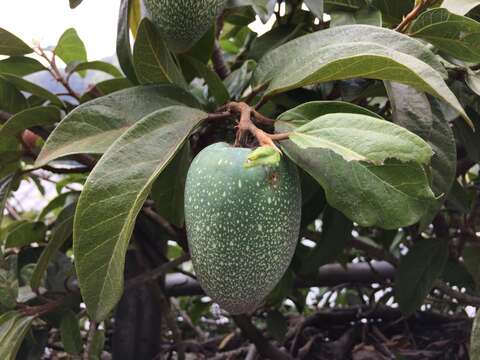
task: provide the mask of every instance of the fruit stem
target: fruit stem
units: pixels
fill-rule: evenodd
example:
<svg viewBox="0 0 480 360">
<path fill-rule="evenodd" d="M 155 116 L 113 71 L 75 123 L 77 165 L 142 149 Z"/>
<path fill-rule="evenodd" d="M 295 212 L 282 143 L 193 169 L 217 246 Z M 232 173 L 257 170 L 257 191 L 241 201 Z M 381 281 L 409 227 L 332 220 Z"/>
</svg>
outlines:
<svg viewBox="0 0 480 360">
<path fill-rule="evenodd" d="M 276 134 L 270 134 L 257 127 L 252 120 L 252 115 L 255 117 L 256 121 L 265 125 L 274 125 L 275 120 L 269 118 L 264 116 L 244 102 L 228 102 L 225 108 L 228 112 L 240 114 L 240 119 L 237 126 L 236 125 L 237 131 L 234 147 L 239 147 L 243 143 L 247 133 L 251 133 L 257 140 L 260 146 L 266 146 L 271 147 L 280 153 L 281 153 L 280 149 L 275 145 L 274 141 L 285 140 L 289 138 L 290 133 Z"/>
</svg>

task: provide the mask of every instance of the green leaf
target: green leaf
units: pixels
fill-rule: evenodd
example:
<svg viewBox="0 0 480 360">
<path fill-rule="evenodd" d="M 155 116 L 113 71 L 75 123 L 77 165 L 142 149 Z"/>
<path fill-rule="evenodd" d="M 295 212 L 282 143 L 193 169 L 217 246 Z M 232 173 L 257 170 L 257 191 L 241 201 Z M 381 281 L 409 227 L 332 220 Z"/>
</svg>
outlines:
<svg viewBox="0 0 480 360">
<path fill-rule="evenodd" d="M 464 248 L 462 255 L 466 268 L 473 278 L 476 286 L 476 290 L 480 292 L 480 247 L 475 243 L 467 243 Z"/>
<path fill-rule="evenodd" d="M 312 101 L 300 105 L 281 114 L 277 119 L 288 122 L 296 126 L 300 126 L 305 124 L 318 117 L 332 113 L 339 113 L 360 114 L 384 120 L 383 118 L 372 111 L 357 105 L 341 101 Z"/>
<path fill-rule="evenodd" d="M 76 266 L 81 292 L 89 313 L 94 319 L 100 321 L 105 319 L 121 297 L 123 289 L 124 259 L 136 217 L 150 191 L 151 185 L 173 158 L 193 130 L 207 114 L 195 109 L 178 106 L 173 106 L 158 111 L 145 117 L 131 128 L 108 149 L 88 178 L 78 203 L 74 224 L 74 251 Z"/>
<path fill-rule="evenodd" d="M 133 60 L 136 74 L 140 83 L 143 84 L 169 83 L 175 84 L 186 88 L 186 83 L 180 70 L 166 44 L 152 23 L 146 17 L 141 21 L 135 44 L 133 54 Z"/>
<path fill-rule="evenodd" d="M 0 129 L 0 157 L 3 161 L 0 161 L 0 175 L 4 166 L 12 166 L 12 164 L 17 163 L 21 158 L 22 153 L 18 138 L 25 129 L 36 126 L 51 125 L 59 121 L 61 115 L 58 108 L 51 106 L 44 107 L 36 107 L 27 109 L 17 113 L 8 120 Z"/>
<path fill-rule="evenodd" d="M 442 51 L 460 60 L 477 63 L 480 62 L 480 46 L 477 45 L 480 43 L 480 23 L 467 17 L 450 13 L 447 9 L 441 8 L 435 8 L 421 14 L 415 21 L 409 31 L 410 36 L 421 38 L 429 42 Z"/>
<path fill-rule="evenodd" d="M 203 78 L 208 87 L 209 94 L 215 99 L 215 104 L 218 106 L 225 104 L 229 99 L 230 96 L 228 91 L 224 84 L 218 75 L 209 67 L 198 60 L 194 58 L 184 57 L 184 60 L 191 66 L 192 66 L 195 72 L 198 77 Z"/>
<path fill-rule="evenodd" d="M 358 24 L 363 24 L 375 26 L 382 26 L 382 13 L 378 10 L 372 7 L 366 6 L 354 12 L 340 11 L 330 12 L 331 20 L 331 27 L 336 27 L 345 25 Z"/>
<path fill-rule="evenodd" d="M 435 198 L 429 186 L 429 179 L 423 167 L 414 163 L 402 163 L 392 160 L 386 161 L 384 165 L 380 166 L 358 161 L 350 162 L 346 161 L 340 156 L 329 150 L 315 148 L 306 150 L 301 149 L 291 141 L 282 141 L 281 145 L 282 151 L 298 165 L 318 181 L 325 191 L 328 203 L 362 226 L 377 226 L 388 229 L 392 229 L 413 224 L 419 221 Z M 282 121 L 277 121 L 276 132 L 286 132 L 296 130 L 292 125 Z"/>
<path fill-rule="evenodd" d="M 0 61 L 0 73 L 6 73 L 11 74 L 22 77 L 36 72 L 42 71 L 46 69 L 40 62 L 32 58 L 19 56 L 14 56 Z"/>
<path fill-rule="evenodd" d="M 466 14 L 475 8 L 480 5 L 480 0 L 444 0 L 442 6 L 442 7 L 447 9 L 451 12 L 460 15 L 464 15 Z"/>
<path fill-rule="evenodd" d="M 89 360 L 101 360 L 101 355 L 105 346 L 105 342 L 106 338 L 105 334 L 105 330 L 99 330 L 95 331 L 94 336 L 92 342 L 91 351 L 90 355 Z"/>
<path fill-rule="evenodd" d="M 174 105 L 185 105 L 198 108 L 198 103 L 191 94 L 177 87 L 170 85 L 160 85 L 158 86 L 142 86 L 126 89 L 91 101 L 81 105 L 67 115 L 55 129 L 49 137 L 36 161 L 36 166 L 42 166 L 55 159 L 66 156 L 80 153 L 101 154 L 120 136 L 131 126 L 145 116 L 161 108 Z"/>
<path fill-rule="evenodd" d="M 289 136 L 290 140 L 302 149 L 316 148 L 329 149 L 340 155 L 347 161 L 365 161 L 380 165 L 386 160 L 394 158 L 404 162 L 416 162 L 422 164 L 428 164 L 433 154 L 429 145 L 418 136 L 397 125 L 377 118 L 359 114 L 335 113 L 321 116 L 300 127 L 296 128 Z"/>
<path fill-rule="evenodd" d="M 254 81 L 256 85 L 261 85 L 269 83 L 276 76 L 280 73 L 285 72 L 285 69 L 293 64 L 296 66 L 303 65 L 311 57 L 316 57 L 318 53 L 322 54 L 327 47 L 344 44 L 347 44 L 347 49 L 354 43 L 359 42 L 372 44 L 398 52 L 408 54 L 426 63 L 442 74 L 446 78 L 447 74 L 443 66 L 434 54 L 419 41 L 394 31 L 377 27 L 365 25 L 349 25 L 320 31 L 300 37 L 285 44 L 270 52 L 261 59 L 254 75 Z"/>
<path fill-rule="evenodd" d="M 122 70 L 129 80 L 135 84 L 139 83 L 138 82 L 136 76 L 134 67 L 130 41 L 130 27 L 129 23 L 130 15 L 130 11 L 131 7 L 130 4 L 132 0 L 121 0 L 119 14 L 117 30 L 117 38 L 116 51 L 119 63 Z"/>
<path fill-rule="evenodd" d="M 127 88 L 133 87 L 133 84 L 126 78 L 121 78 L 109 79 L 98 83 L 94 85 L 95 86 L 89 90 L 91 91 L 86 92 L 81 96 L 80 103 L 82 104 L 89 101 L 112 93 L 118 91 L 123 90 Z"/>
<path fill-rule="evenodd" d="M 351 239 L 352 235 L 353 224 L 351 220 L 347 218 L 340 212 L 332 208 L 327 206 L 323 213 L 322 231 L 320 239 L 310 239 L 313 240 L 317 240 L 315 248 L 311 251 L 306 259 L 302 261 L 300 269 L 301 273 L 307 274 L 316 273 L 319 267 L 332 262 L 335 261 L 347 246 Z"/>
<path fill-rule="evenodd" d="M 480 96 L 480 72 L 478 72 L 468 71 L 466 79 L 466 82 L 468 86 L 473 92 L 479 96 Z"/>
<path fill-rule="evenodd" d="M 251 168 L 259 166 L 278 166 L 281 160 L 281 156 L 280 152 L 276 149 L 270 146 L 261 146 L 252 151 L 247 158 L 247 160 L 244 164 L 244 168 Z"/>
<path fill-rule="evenodd" d="M 470 343 L 470 349 L 469 353 L 470 357 L 471 360 L 480 360 L 480 310 L 478 310 L 474 320 L 473 323 L 471 332 Z"/>
<path fill-rule="evenodd" d="M 395 297 L 399 305 L 401 311 L 406 315 L 410 315 L 421 306 L 433 287 L 435 282 L 441 275 L 448 257 L 448 241 L 435 239 L 422 239 L 417 242 L 401 260 L 395 279 Z"/>
<path fill-rule="evenodd" d="M 36 242 L 43 242 L 45 238 L 46 228 L 45 224 L 40 222 L 18 221 L 10 225 L 5 229 L 5 233 L 2 237 L 4 241 L 5 248 L 22 247 L 30 244 Z"/>
<path fill-rule="evenodd" d="M 70 354 L 77 355 L 81 353 L 83 348 L 83 344 L 80 330 L 79 321 L 76 315 L 73 311 L 69 310 L 63 314 L 60 323 L 60 329 L 61 337 L 64 348 L 66 352 Z"/>
<path fill-rule="evenodd" d="M 431 163 L 432 189 L 440 198 L 437 202 L 433 204 L 431 210 L 423 220 L 424 226 L 429 224 L 443 203 L 453 184 L 456 173 L 456 146 L 453 132 L 441 109 L 440 104 L 434 99 L 429 100 L 426 95 L 410 87 L 399 84 L 387 83 L 386 86 L 392 106 L 393 118 L 395 123 L 402 126 L 423 138 L 431 147 L 434 152 Z"/>
<path fill-rule="evenodd" d="M 50 262 L 68 238 L 72 235 L 74 214 L 75 213 L 76 203 L 72 203 L 65 207 L 59 215 L 52 230 L 51 236 L 47 245 L 42 252 L 41 255 L 36 264 L 32 275 L 30 281 L 31 288 L 35 290 L 39 288 L 44 275 Z"/>
<path fill-rule="evenodd" d="M 0 176 L 0 229 L 2 224 L 4 215 L 4 210 L 6 202 L 9 196 L 11 191 L 17 175 L 13 173 L 12 173 Z M 0 168 L 1 170 L 1 165 Z"/>
<path fill-rule="evenodd" d="M 64 108 L 65 106 L 63 102 L 54 94 L 47 90 L 35 84 L 20 77 L 10 74 L 0 74 L 0 78 L 5 80 L 15 86 L 19 90 L 32 94 L 49 101 L 54 105 Z"/>
<path fill-rule="evenodd" d="M 239 100 L 242 96 L 244 92 L 250 84 L 253 75 L 253 71 L 256 66 L 256 62 L 252 60 L 246 60 L 241 67 L 231 72 L 224 81 L 225 87 L 228 89 L 229 97 L 235 100 Z"/>
<path fill-rule="evenodd" d="M 14 271 L 9 271 L 0 268 L 0 307 L 6 309 L 11 310 L 15 308 L 17 304 L 17 300 L 19 288 L 18 280 Z"/>
<path fill-rule="evenodd" d="M 28 332 L 35 317 L 31 316 L 25 316 L 16 311 L 10 311 L 0 316 L 0 358 L 4 360 L 15 360 L 18 351 L 22 343 L 24 338 Z"/>
<path fill-rule="evenodd" d="M 95 70 L 104 72 L 116 78 L 120 78 L 123 76 L 119 69 L 112 64 L 101 61 L 92 61 L 90 62 L 78 62 L 74 64 L 74 66 L 69 69 L 69 73 L 78 72 L 82 72 L 86 70 Z M 1 63 L 0 65 L 0 71 L 1 69 Z"/>
<path fill-rule="evenodd" d="M 137 36 L 138 29 L 142 18 L 142 5 L 141 0 L 132 0 L 129 5 L 129 26 L 134 38 Z"/>
<path fill-rule="evenodd" d="M 61 114 L 59 109 L 53 106 L 47 106 L 43 107 L 35 107 L 24 110 L 11 117 L 0 129 L 0 155 L 3 153 L 9 153 L 17 142 L 17 137 L 26 129 L 38 126 L 52 125 L 60 121 L 61 117 Z"/>
<path fill-rule="evenodd" d="M 68 205 L 75 201 L 78 198 L 79 192 L 75 192 L 67 192 L 59 194 L 58 196 L 54 198 L 42 209 L 41 213 L 37 216 L 37 221 L 44 220 L 47 215 L 56 209 L 65 207 L 65 205 Z M 66 177 L 68 178 L 70 184 L 72 182 L 70 178 Z"/>
<path fill-rule="evenodd" d="M 184 224 L 184 193 L 186 177 L 192 158 L 190 146 L 187 142 L 182 149 L 178 152 L 162 173 L 161 173 L 153 184 L 151 195 L 155 203 L 155 210 L 170 222 L 181 228 Z"/>
<path fill-rule="evenodd" d="M 408 14 L 414 7 L 414 0 L 390 1 L 392 0 L 373 0 L 372 5 L 381 11 L 382 16 L 384 24 L 393 27 L 401 22 L 404 16 Z"/>
<path fill-rule="evenodd" d="M 87 62 L 87 52 L 85 46 L 83 42 L 78 35 L 77 31 L 73 28 L 69 28 L 62 34 L 55 48 L 55 55 L 64 61 L 65 65 L 75 61 Z"/>
<path fill-rule="evenodd" d="M 322 47 L 318 43 L 314 49 L 310 48 L 296 49 L 295 55 L 290 51 L 294 48 L 289 44 L 298 42 L 298 40 L 289 43 L 271 52 L 260 61 L 257 71 L 261 74 L 266 74 L 265 69 L 272 54 L 285 58 L 287 55 L 291 60 L 282 69 L 275 67 L 277 71 L 273 76 L 265 95 L 270 96 L 296 88 L 323 82 L 361 77 L 384 80 L 389 80 L 407 84 L 424 91 L 445 101 L 461 114 L 467 121 L 471 121 L 456 97 L 448 87 L 438 72 L 425 63 L 410 55 L 369 42 L 359 40 L 354 42 L 354 38 L 348 43 L 335 44 Z M 308 39 L 311 34 L 299 39 Z M 356 34 L 351 34 L 353 38 Z"/>
<path fill-rule="evenodd" d="M 25 96 L 13 85 L 9 82 L 0 77 L 0 108 L 4 111 L 14 114 L 28 107 L 28 105 Z"/>
<path fill-rule="evenodd" d="M 19 56 L 27 54 L 34 52 L 29 46 L 20 39 L 6 30 L 0 27 L 0 55 Z"/>
</svg>

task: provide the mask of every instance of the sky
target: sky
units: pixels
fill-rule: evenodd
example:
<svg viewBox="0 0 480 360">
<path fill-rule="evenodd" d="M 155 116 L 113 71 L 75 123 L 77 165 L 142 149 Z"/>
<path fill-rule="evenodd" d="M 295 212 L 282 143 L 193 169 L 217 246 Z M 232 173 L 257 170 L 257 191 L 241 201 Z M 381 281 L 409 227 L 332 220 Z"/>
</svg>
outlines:
<svg viewBox="0 0 480 360">
<path fill-rule="evenodd" d="M 119 0 L 86 0 L 74 10 L 70 9 L 68 0 L 0 0 L 0 27 L 4 28 L 18 36 L 27 43 L 31 44 L 35 41 L 39 41 L 42 46 L 55 45 L 62 32 L 71 27 L 75 28 L 86 45 L 89 55 L 89 60 L 95 60 L 110 56 L 115 52 L 115 43 Z"/>
<path fill-rule="evenodd" d="M 63 31 L 71 27 L 75 28 L 86 45 L 89 60 L 96 60 L 111 56 L 115 51 L 115 44 L 118 12 L 120 0 L 85 0 L 74 10 L 70 9 L 68 0 L 0 0 L 0 26 L 18 36 L 30 45 L 37 41 L 44 47 L 56 44 Z M 262 25 L 258 22 L 252 27 L 261 32 Z"/>
</svg>

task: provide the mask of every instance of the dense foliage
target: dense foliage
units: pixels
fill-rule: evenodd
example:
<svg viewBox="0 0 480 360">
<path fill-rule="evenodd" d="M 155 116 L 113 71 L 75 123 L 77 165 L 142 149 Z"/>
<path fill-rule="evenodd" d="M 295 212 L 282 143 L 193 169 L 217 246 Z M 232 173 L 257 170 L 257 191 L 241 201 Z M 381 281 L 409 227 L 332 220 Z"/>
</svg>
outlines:
<svg viewBox="0 0 480 360">
<path fill-rule="evenodd" d="M 117 42 L 118 63 L 91 59 L 75 29 L 67 29 L 55 46 L 30 45 L 0 27 L 0 359 L 80 358 L 87 359 L 239 358 L 306 359 L 480 359 L 480 322 L 472 320 L 480 301 L 479 176 L 480 140 L 480 0 L 230 0 L 213 24 L 208 16 L 194 21 L 209 30 L 190 49 L 164 38 L 161 27 L 150 21 L 140 0 L 121 0 Z M 196 278 L 190 260 L 184 213 L 184 191 L 187 172 L 194 156 L 209 145 L 221 141 L 261 151 L 250 156 L 248 166 L 274 166 L 281 157 L 299 168 L 302 194 L 301 231 L 293 259 L 278 285 L 254 313 L 232 316 L 205 295 Z M 27 186 L 34 186 L 50 200 L 43 205 L 26 208 L 16 199 Z M 258 17 L 272 28 L 260 36 L 248 26 Z M 45 86 L 47 77 L 58 81 L 58 87 Z M 81 5 L 82 0 L 70 0 L 71 9 Z M 243 261 L 240 251 L 230 262 Z"/>
</svg>

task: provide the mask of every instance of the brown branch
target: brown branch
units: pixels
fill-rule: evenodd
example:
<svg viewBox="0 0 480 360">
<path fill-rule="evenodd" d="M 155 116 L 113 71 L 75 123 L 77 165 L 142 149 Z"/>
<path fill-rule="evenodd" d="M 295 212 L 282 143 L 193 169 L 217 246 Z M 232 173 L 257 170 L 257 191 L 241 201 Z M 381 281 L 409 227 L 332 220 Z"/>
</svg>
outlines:
<svg viewBox="0 0 480 360">
<path fill-rule="evenodd" d="M 258 352 L 262 357 L 274 360 L 293 360 L 293 358 L 287 353 L 277 348 L 270 343 L 257 328 L 253 325 L 248 317 L 244 315 L 236 315 L 232 316 L 234 320 L 237 325 L 241 330 L 245 337 L 249 339 L 256 347 Z"/>
<path fill-rule="evenodd" d="M 216 25 L 216 29 L 214 45 L 212 55 L 212 59 L 213 67 L 218 76 L 223 80 L 231 73 L 228 67 L 225 62 L 219 42 L 219 38 L 221 34 L 223 27 L 224 22 L 223 19 L 223 13 L 217 19 Z"/>
<path fill-rule="evenodd" d="M 68 94 L 74 98 L 78 101 L 80 101 L 80 95 L 73 90 L 70 85 L 68 80 L 64 78 L 56 63 L 55 59 L 56 57 L 55 53 L 52 54 L 52 58 L 49 58 L 43 49 L 39 46 L 35 49 L 37 54 L 46 60 L 50 66 L 47 70 L 57 82 L 58 82 L 67 90 Z"/>
<path fill-rule="evenodd" d="M 96 321 L 90 320 L 90 325 L 89 329 L 85 348 L 82 359 L 85 360 L 90 360 L 90 356 L 92 351 L 94 337 L 97 330 L 98 325 Z"/>
<path fill-rule="evenodd" d="M 143 209 L 143 213 L 149 218 L 156 223 L 166 230 L 168 234 L 176 239 L 180 237 L 180 236 L 174 227 L 164 218 L 149 207 L 144 207 Z"/>
<path fill-rule="evenodd" d="M 65 168 L 58 168 L 47 165 L 46 165 L 41 168 L 41 169 L 57 174 L 68 174 L 83 173 L 87 173 L 91 171 L 93 169 L 90 167 L 85 167 Z"/>
<path fill-rule="evenodd" d="M 274 140 L 283 140 L 288 139 L 289 135 L 288 133 L 282 134 L 274 134 L 276 135 L 269 134 L 257 127 L 252 120 L 252 108 L 247 104 L 243 102 L 231 102 L 226 105 L 226 107 L 229 111 L 240 114 L 240 119 L 237 128 L 237 132 L 235 146 L 241 146 L 244 142 L 246 134 L 251 133 L 257 140 L 260 146 L 268 146 L 273 148 L 280 152 L 277 146 L 275 145 Z"/>
<path fill-rule="evenodd" d="M 435 287 L 440 291 L 449 297 L 455 299 L 460 303 L 465 305 L 469 305 L 477 307 L 480 307 L 480 297 L 474 296 L 455 290 L 441 280 L 436 280 Z"/>
<path fill-rule="evenodd" d="M 64 298 L 63 297 L 59 299 L 54 301 L 50 301 L 45 304 L 41 305 L 33 306 L 27 306 L 23 307 L 20 309 L 23 314 L 27 316 L 41 316 L 54 311 L 63 305 Z"/>
<path fill-rule="evenodd" d="M 171 299 L 171 302 L 173 306 L 180 315 L 186 324 L 194 331 L 196 335 L 201 341 L 205 341 L 208 337 L 208 335 L 202 331 L 200 327 L 195 325 L 190 317 L 187 312 L 184 311 L 181 307 L 177 299 Z"/>
<path fill-rule="evenodd" d="M 135 277 L 131 279 L 126 282 L 126 289 L 130 289 L 137 286 L 144 284 L 144 283 L 153 281 L 157 279 L 169 271 L 173 270 L 181 264 L 189 260 L 191 255 L 185 253 L 177 258 L 167 263 L 163 264 L 157 268 Z"/>
<path fill-rule="evenodd" d="M 394 30 L 402 33 L 405 33 L 408 29 L 411 24 L 420 14 L 424 10 L 433 3 L 434 0 L 421 0 L 414 8 L 410 13 L 405 16 L 401 22 Z"/>
</svg>

